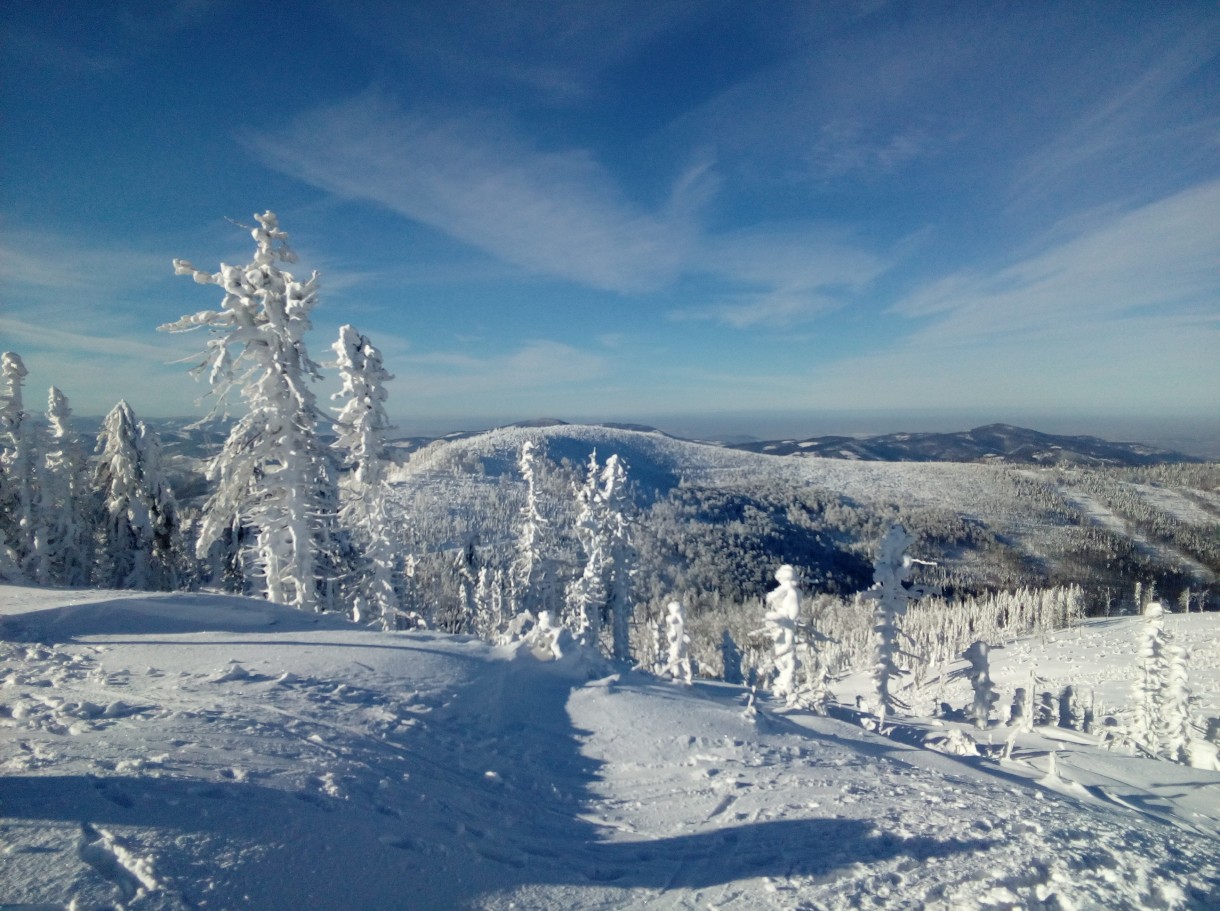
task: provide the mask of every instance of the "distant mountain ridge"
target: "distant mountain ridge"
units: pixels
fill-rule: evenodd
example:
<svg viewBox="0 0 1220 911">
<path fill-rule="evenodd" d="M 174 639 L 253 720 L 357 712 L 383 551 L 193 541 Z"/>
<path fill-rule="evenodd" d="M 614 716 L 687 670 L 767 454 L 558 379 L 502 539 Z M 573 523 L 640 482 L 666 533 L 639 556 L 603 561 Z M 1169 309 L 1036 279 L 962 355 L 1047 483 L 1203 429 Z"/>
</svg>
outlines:
<svg viewBox="0 0 1220 911">
<path fill-rule="evenodd" d="M 1000 462 L 1012 464 L 1102 467 L 1107 466 L 1129 467 L 1170 463 L 1200 463 L 1208 460 L 1144 443 L 1115 442 L 1092 436 L 1054 435 L 1003 423 L 995 423 L 965 431 L 945 433 L 895 433 L 865 437 L 830 435 L 801 439 L 725 441 L 688 440 L 722 448 L 780 456 L 806 456 L 863 461 L 902 462 Z M 202 422 L 189 418 L 149 419 L 172 453 L 203 459 L 217 451 L 227 434 L 230 422 L 219 420 Z M 655 434 L 684 440 L 649 425 L 619 422 L 581 425 L 554 418 L 542 418 L 506 425 L 513 428 L 538 429 L 587 426 Z M 456 441 L 484 435 L 488 429 L 455 431 L 441 436 L 411 436 L 392 439 L 389 446 L 400 458 L 439 440 Z M 88 418 L 78 421 L 78 431 L 94 434 L 100 421 Z"/>
<path fill-rule="evenodd" d="M 973 462 L 990 461 L 1029 465 L 1136 466 L 1166 463 L 1197 463 L 1204 460 L 1189 455 L 1140 443 L 1114 442 L 1090 436 L 1068 436 L 1048 434 L 1007 424 L 995 423 L 965 431 L 949 433 L 896 433 L 860 438 L 841 436 L 823 436 L 800 440 L 778 440 L 731 444 L 728 448 L 774 455 L 812 456 L 865 461 Z"/>
</svg>

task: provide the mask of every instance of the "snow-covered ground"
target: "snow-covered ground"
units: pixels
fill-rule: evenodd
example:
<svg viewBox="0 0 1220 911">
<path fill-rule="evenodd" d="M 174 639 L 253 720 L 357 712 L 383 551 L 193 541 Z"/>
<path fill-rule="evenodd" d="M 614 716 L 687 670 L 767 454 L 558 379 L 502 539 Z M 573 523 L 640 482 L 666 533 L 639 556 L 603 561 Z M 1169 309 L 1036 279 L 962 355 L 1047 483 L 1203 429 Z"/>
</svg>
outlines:
<svg viewBox="0 0 1220 911">
<path fill-rule="evenodd" d="M 1065 729 L 1055 775 L 1042 741 L 1021 739 L 1010 761 L 948 756 L 903 741 L 905 726 L 886 738 L 844 721 L 769 707 L 747 718 L 741 688 L 703 682 L 689 687 L 572 658 L 552 663 L 471 640 L 427 633 L 385 634 L 236 597 L 0 588 L 0 908 L 65 909 L 663 908 L 724 909 L 975 908 L 1220 908 L 1220 773 L 1096 751 Z M 1089 629 L 1057 638 L 1039 667 L 1108 675 Z M 1106 649 L 1134 651 L 1134 619 L 1104 627 Z M 1220 615 L 1189 622 L 1210 625 L 1212 642 Z"/>
</svg>

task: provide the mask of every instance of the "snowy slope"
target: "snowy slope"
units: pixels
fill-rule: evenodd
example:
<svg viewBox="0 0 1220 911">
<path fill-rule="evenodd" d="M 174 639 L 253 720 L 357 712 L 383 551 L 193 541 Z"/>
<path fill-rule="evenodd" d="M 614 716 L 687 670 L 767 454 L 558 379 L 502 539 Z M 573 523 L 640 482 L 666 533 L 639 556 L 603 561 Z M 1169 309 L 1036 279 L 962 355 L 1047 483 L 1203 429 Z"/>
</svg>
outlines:
<svg viewBox="0 0 1220 911">
<path fill-rule="evenodd" d="M 957 759 L 876 736 L 842 721 L 771 711 L 745 718 L 740 689 L 718 684 L 684 687 L 571 659 L 549 663 L 466 639 L 426 633 L 384 634 L 233 597 L 1 588 L 0 603 L 0 908 L 48 909 L 679 908 L 765 909 L 932 908 L 1207 908 L 1220 888 L 1220 841 L 1198 826 L 1034 781 L 982 759 Z M 1220 774 L 1149 762 L 1122 773 L 1173 782 L 1178 791 L 1220 788 Z"/>
</svg>

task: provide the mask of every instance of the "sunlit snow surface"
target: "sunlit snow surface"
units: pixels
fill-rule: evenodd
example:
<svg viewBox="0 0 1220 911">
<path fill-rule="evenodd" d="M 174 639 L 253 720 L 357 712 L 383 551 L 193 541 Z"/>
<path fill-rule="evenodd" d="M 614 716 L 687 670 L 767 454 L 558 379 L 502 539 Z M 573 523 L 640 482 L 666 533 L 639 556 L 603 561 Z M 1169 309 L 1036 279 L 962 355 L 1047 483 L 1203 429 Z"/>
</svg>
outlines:
<svg viewBox="0 0 1220 911">
<path fill-rule="evenodd" d="M 251 601 L 208 595 L 154 595 L 0 588 L 0 908 L 256 909 L 491 908 L 501 909 L 1208 908 L 1220 888 L 1220 773 L 1109 754 L 1064 741 L 1057 775 L 1046 776 L 1047 752 L 1031 740 L 1008 762 L 955 758 L 866 732 L 857 725 L 770 708 L 747 719 L 740 688 L 704 683 L 691 688 L 574 659 L 547 663 L 467 639 L 425 633 L 388 635 Z M 1082 672 L 1110 673 L 1086 639 L 1072 657 L 1065 637 L 1053 662 L 1076 661 Z M 1135 648 L 1131 620 L 1107 628 L 1106 649 Z"/>
</svg>

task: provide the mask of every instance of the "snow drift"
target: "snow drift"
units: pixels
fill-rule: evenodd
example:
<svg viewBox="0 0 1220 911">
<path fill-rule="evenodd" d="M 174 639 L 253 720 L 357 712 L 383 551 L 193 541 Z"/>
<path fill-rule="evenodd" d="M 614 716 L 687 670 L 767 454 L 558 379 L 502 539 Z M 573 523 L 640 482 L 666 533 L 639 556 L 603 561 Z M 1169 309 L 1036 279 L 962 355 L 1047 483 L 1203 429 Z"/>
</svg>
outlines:
<svg viewBox="0 0 1220 911">
<path fill-rule="evenodd" d="M 529 649 L 499 650 L 476 640 L 422 632 L 389 634 L 256 601 L 209 595 L 156 595 L 0 587 L 0 907 L 63 909 L 631 908 L 1207 908 L 1220 886 L 1220 850 L 1214 809 L 1190 819 L 1136 799 L 1106 801 L 1101 785 L 1068 786 L 1060 775 L 1033 780 L 1018 766 L 955 758 L 868 733 L 846 722 L 767 707 L 747 718 L 741 687 L 703 682 L 690 687 L 581 660 L 539 661 Z M 1220 774 L 1134 759 L 1122 772 L 1197 794 L 1220 794 Z"/>
</svg>

